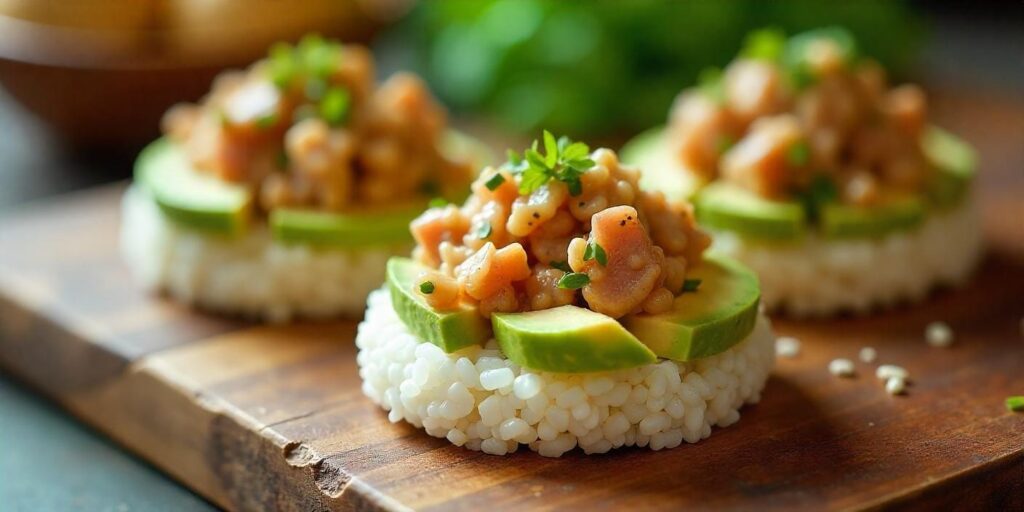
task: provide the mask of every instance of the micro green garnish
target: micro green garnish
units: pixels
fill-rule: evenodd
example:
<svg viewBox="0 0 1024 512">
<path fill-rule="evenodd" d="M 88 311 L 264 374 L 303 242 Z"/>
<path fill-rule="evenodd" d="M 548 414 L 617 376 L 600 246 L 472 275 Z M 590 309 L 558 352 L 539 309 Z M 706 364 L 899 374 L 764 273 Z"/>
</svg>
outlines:
<svg viewBox="0 0 1024 512">
<path fill-rule="evenodd" d="M 560 270 L 566 273 L 571 273 L 572 271 L 571 267 L 568 265 L 567 261 L 552 261 L 548 263 L 550 267 Z"/>
<path fill-rule="evenodd" d="M 1012 412 L 1020 412 L 1024 411 L 1024 396 L 1012 396 L 1006 398 L 1005 403 L 1008 410 Z"/>
<path fill-rule="evenodd" d="M 490 178 L 485 182 L 485 185 L 488 190 L 493 191 L 502 185 L 505 181 L 504 175 L 497 173 Z"/>
<path fill-rule="evenodd" d="M 594 259 L 602 266 L 607 266 L 607 255 L 605 251 L 597 242 L 591 241 L 586 246 L 583 256 L 583 261 L 587 261 Z"/>
<path fill-rule="evenodd" d="M 786 159 L 789 164 L 796 167 L 802 167 L 808 163 L 810 156 L 810 149 L 808 145 L 805 141 L 797 141 L 788 148 L 786 155 Z"/>
<path fill-rule="evenodd" d="M 320 104 L 319 112 L 321 117 L 331 126 L 336 126 L 342 123 L 345 119 L 348 112 L 350 101 L 350 97 L 349 93 L 346 89 L 339 87 L 331 87 L 325 92 Z"/>
<path fill-rule="evenodd" d="M 787 40 L 784 32 L 777 28 L 763 28 L 752 32 L 747 36 L 740 54 L 744 58 L 772 61 L 776 61 L 780 60 L 784 51 Z"/>
<path fill-rule="evenodd" d="M 572 141 L 565 137 L 557 139 L 546 129 L 543 133 L 544 149 L 545 153 L 541 154 L 536 140 L 524 153 L 525 159 L 513 151 L 509 151 L 509 160 L 505 167 L 521 175 L 519 190 L 521 194 L 530 194 L 553 178 L 566 184 L 572 197 L 582 193 L 581 174 L 596 164 L 589 158 L 590 150 L 586 144 Z"/>
<path fill-rule="evenodd" d="M 435 286 L 433 282 L 429 281 L 423 281 L 419 286 L 420 292 L 426 295 L 432 294 L 435 290 Z"/>
<path fill-rule="evenodd" d="M 566 273 L 557 283 L 558 288 L 565 289 L 573 289 L 571 290 L 579 289 L 587 285 L 591 281 L 588 275 L 584 273 Z"/>
<path fill-rule="evenodd" d="M 429 208 L 434 208 L 447 206 L 449 203 L 447 200 L 441 197 L 435 197 L 430 200 L 428 204 Z"/>
<path fill-rule="evenodd" d="M 475 231 L 477 238 L 482 239 L 486 239 L 490 237 L 492 233 L 492 226 L 490 222 L 486 221 L 482 221 L 477 227 Z"/>
<path fill-rule="evenodd" d="M 680 293 L 692 292 L 696 292 L 703 281 L 700 279 L 685 279 Z"/>
<path fill-rule="evenodd" d="M 723 79 L 721 70 L 717 68 L 706 68 L 700 72 L 697 82 L 697 87 L 700 92 L 712 101 L 718 104 L 724 103 L 725 99 L 725 95 Z"/>
</svg>

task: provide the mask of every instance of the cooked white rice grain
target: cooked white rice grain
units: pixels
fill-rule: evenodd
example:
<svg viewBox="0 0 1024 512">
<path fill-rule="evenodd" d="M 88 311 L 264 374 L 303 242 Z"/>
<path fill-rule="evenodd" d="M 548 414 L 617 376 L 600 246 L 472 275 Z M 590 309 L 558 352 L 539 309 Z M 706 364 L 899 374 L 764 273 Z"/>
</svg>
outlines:
<svg viewBox="0 0 1024 512">
<path fill-rule="evenodd" d="M 130 187 L 122 201 L 121 252 L 132 273 L 147 287 L 167 292 L 177 300 L 211 310 L 274 322 L 286 322 L 297 316 L 307 318 L 358 317 L 363 311 L 367 294 L 380 285 L 384 278 L 386 261 L 391 255 L 408 252 L 409 247 L 360 249 L 322 249 L 274 242 L 265 227 L 255 227 L 241 238 L 229 239 L 180 227 L 164 217 L 149 195 L 137 187 Z"/>
<path fill-rule="evenodd" d="M 827 240 L 812 234 L 794 243 L 772 243 L 745 239 L 729 232 L 713 231 L 713 250 L 730 255 L 752 268 L 760 277 L 764 304 L 771 310 L 783 309 L 796 316 L 823 316 L 842 311 L 865 313 L 875 308 L 886 307 L 905 301 L 918 301 L 937 285 L 960 285 L 966 281 L 982 254 L 982 235 L 974 202 L 969 200 L 949 211 L 933 213 L 915 230 L 894 233 L 878 238 Z"/>
<path fill-rule="evenodd" d="M 363 393 L 387 410 L 391 422 L 404 420 L 438 438 L 446 438 L 453 444 L 498 455 L 514 452 L 522 444 L 544 456 L 558 457 L 578 446 L 589 455 L 624 446 L 640 446 L 658 450 L 698 441 L 711 435 L 712 426 L 724 427 L 737 422 L 741 405 L 757 402 L 774 362 L 774 338 L 768 320 L 762 315 L 748 338 L 721 354 L 689 363 L 666 361 L 627 370 L 586 374 L 559 374 L 526 370 L 504 358 L 493 339 L 484 347 L 474 346 L 449 354 L 411 334 L 395 313 L 388 292 L 381 289 L 370 294 L 365 320 L 360 324 L 356 340 Z"/>
</svg>

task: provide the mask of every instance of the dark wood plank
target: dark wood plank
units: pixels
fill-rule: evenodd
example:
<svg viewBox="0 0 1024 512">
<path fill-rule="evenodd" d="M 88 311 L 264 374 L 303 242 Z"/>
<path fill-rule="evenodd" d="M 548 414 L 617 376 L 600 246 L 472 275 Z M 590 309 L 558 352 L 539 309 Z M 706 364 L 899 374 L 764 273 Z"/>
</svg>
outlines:
<svg viewBox="0 0 1024 512">
<path fill-rule="evenodd" d="M 979 183 L 991 251 L 973 284 L 962 290 L 938 292 L 929 303 L 868 317 L 809 322 L 776 321 L 777 330 L 805 341 L 799 358 L 780 361 L 759 405 L 742 410 L 742 421 L 698 444 L 660 452 L 632 448 L 590 458 L 574 452 L 561 459 L 545 459 L 524 450 L 502 459 L 450 446 L 407 425 L 388 423 L 385 414 L 361 395 L 351 322 L 275 327 L 254 326 L 199 314 L 143 293 L 132 284 L 115 251 L 119 186 L 78 194 L 28 208 L 0 220 L 0 365 L 56 398 L 64 407 L 218 504 L 233 509 L 320 510 L 417 508 L 430 510 L 635 508 L 760 509 L 929 509 L 1024 508 L 1024 415 L 1005 411 L 1003 397 L 1024 392 L 1024 208 L 1024 144 L 1024 106 L 995 99 L 951 96 L 936 102 L 940 115 L 981 149 L 985 171 Z M 830 358 L 854 355 L 865 344 L 878 348 L 881 360 L 907 366 L 914 380 L 907 396 L 890 397 L 864 364 L 855 379 L 834 379 L 825 369 Z M 958 341 L 948 349 L 929 348 L 923 341 L 924 325 L 939 318 L 953 325 Z"/>
</svg>

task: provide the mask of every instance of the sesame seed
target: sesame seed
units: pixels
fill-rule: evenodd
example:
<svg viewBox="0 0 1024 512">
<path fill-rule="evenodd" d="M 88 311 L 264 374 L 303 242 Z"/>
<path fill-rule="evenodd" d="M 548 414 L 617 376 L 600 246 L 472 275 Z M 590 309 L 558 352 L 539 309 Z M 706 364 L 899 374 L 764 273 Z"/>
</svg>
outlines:
<svg viewBox="0 0 1024 512">
<path fill-rule="evenodd" d="M 776 357 L 794 358 L 799 354 L 801 346 L 800 341 L 792 337 L 784 336 L 776 339 L 775 346 Z"/>
<path fill-rule="evenodd" d="M 897 365 L 886 364 L 878 367 L 876 371 L 876 377 L 880 379 L 887 380 L 896 377 L 906 380 L 909 376 L 907 370 Z"/>
<path fill-rule="evenodd" d="M 836 376 L 843 377 L 852 377 L 855 375 L 853 362 L 848 359 L 842 358 L 838 358 L 831 361 L 828 366 L 829 372 Z"/>
<path fill-rule="evenodd" d="M 906 384 L 905 378 L 897 377 L 892 377 L 886 380 L 885 388 L 886 392 L 892 395 L 897 395 L 901 394 L 905 392 Z"/>
<path fill-rule="evenodd" d="M 873 363 L 877 358 L 877 351 L 872 347 L 862 347 L 859 353 L 859 358 L 862 362 L 867 363 Z"/>
<path fill-rule="evenodd" d="M 945 322 L 933 322 L 927 325 L 925 332 L 925 337 L 928 344 L 934 347 L 947 347 L 952 344 L 954 337 L 952 329 Z"/>
</svg>

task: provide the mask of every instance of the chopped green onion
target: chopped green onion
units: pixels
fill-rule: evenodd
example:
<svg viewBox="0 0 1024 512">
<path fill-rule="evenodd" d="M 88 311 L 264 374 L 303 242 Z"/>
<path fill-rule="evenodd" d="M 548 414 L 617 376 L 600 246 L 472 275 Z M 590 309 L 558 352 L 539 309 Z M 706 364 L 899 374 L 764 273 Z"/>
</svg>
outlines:
<svg viewBox="0 0 1024 512">
<path fill-rule="evenodd" d="M 327 90 L 320 104 L 320 115 L 330 126 L 337 126 L 343 122 L 348 112 L 350 101 L 350 95 L 346 89 L 339 87 L 332 87 Z"/>
<path fill-rule="evenodd" d="M 432 294 L 435 290 L 435 286 L 433 282 L 429 281 L 423 281 L 419 286 L 420 292 L 426 295 Z"/>
<path fill-rule="evenodd" d="M 584 273 L 567 273 L 557 283 L 558 288 L 565 289 L 573 289 L 571 290 L 579 289 L 587 285 L 591 281 L 588 275 Z"/>
<path fill-rule="evenodd" d="M 432 208 L 443 207 L 449 204 L 447 200 L 441 197 L 436 197 L 429 200 L 428 206 Z"/>
<path fill-rule="evenodd" d="M 703 281 L 700 279 L 685 279 L 680 293 L 692 292 L 696 292 Z"/>
<path fill-rule="evenodd" d="M 810 155 L 810 149 L 807 143 L 803 141 L 799 141 L 790 146 L 787 152 L 786 157 L 787 162 L 792 166 L 801 167 L 808 163 Z"/>
<path fill-rule="evenodd" d="M 551 261 L 549 264 L 550 267 L 560 270 L 567 273 L 571 273 L 572 269 L 571 268 L 566 261 Z"/>
<path fill-rule="evenodd" d="M 493 229 L 491 223 L 487 221 L 482 221 L 479 225 L 475 231 L 477 238 L 482 239 L 486 239 L 490 237 Z"/>
<path fill-rule="evenodd" d="M 599 264 L 603 266 L 607 266 L 607 255 L 603 248 L 597 243 L 592 241 L 587 244 L 584 252 L 583 259 L 584 261 L 588 261 L 595 258 Z"/>
<path fill-rule="evenodd" d="M 1012 412 L 1020 412 L 1024 411 L 1024 396 L 1010 396 L 1012 397 L 1007 397 L 1005 402 L 1008 410 Z"/>
<path fill-rule="evenodd" d="M 485 186 L 486 186 L 488 190 L 493 191 L 502 185 L 505 181 L 504 175 L 497 173 L 490 178 L 485 182 Z"/>
</svg>

